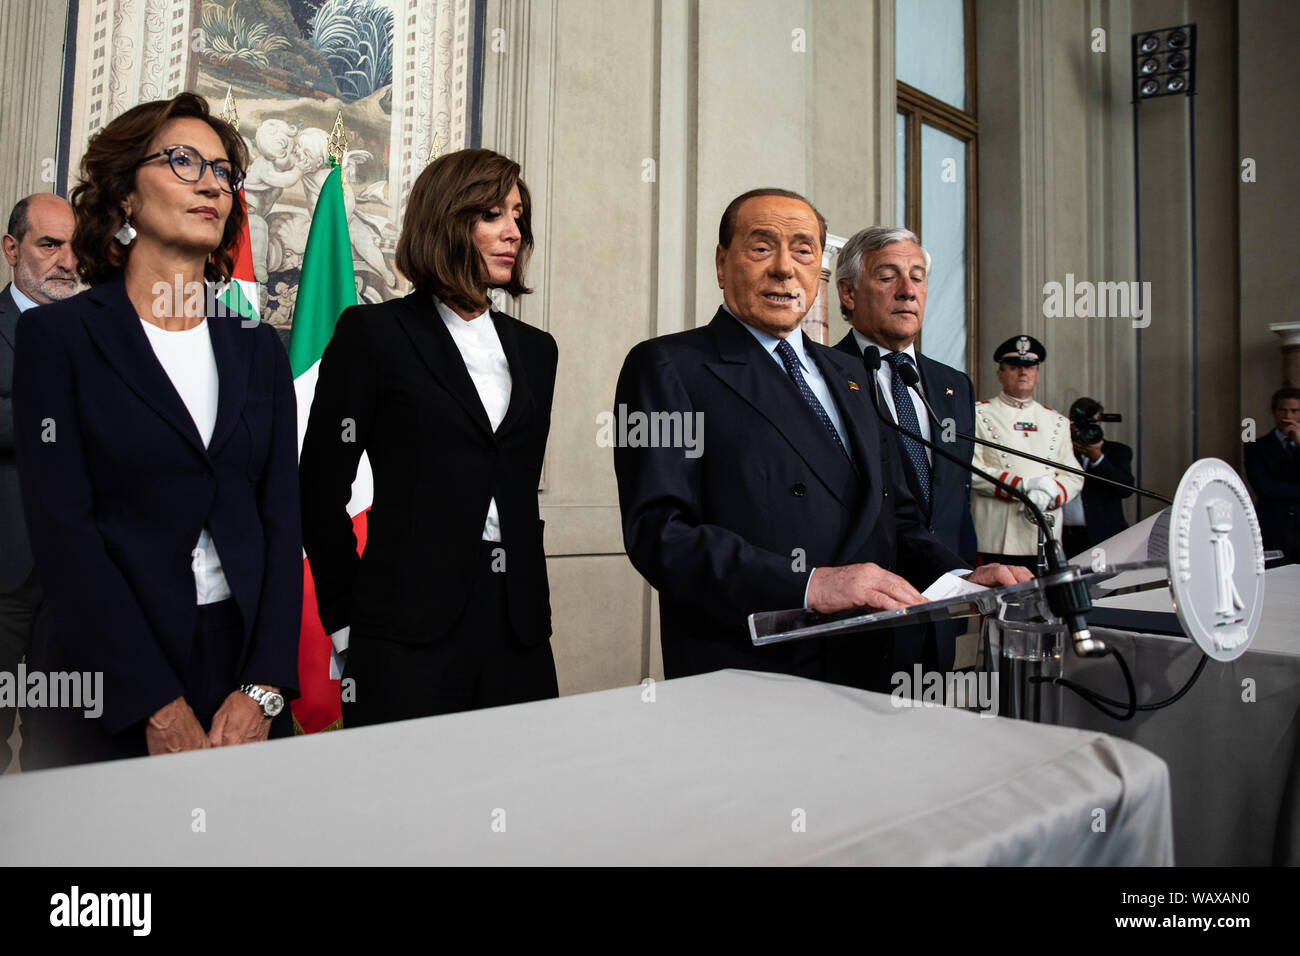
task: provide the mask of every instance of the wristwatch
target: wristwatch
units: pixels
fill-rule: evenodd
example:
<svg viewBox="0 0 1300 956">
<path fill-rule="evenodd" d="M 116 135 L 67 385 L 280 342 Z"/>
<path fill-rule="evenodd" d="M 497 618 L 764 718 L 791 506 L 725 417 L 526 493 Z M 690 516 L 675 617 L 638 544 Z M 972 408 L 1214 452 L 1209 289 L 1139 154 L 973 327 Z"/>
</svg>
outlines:
<svg viewBox="0 0 1300 956">
<path fill-rule="evenodd" d="M 246 694 L 262 707 L 265 717 L 269 719 L 276 717 L 284 708 L 284 698 L 279 694 L 252 684 L 240 685 L 239 690 Z"/>
</svg>

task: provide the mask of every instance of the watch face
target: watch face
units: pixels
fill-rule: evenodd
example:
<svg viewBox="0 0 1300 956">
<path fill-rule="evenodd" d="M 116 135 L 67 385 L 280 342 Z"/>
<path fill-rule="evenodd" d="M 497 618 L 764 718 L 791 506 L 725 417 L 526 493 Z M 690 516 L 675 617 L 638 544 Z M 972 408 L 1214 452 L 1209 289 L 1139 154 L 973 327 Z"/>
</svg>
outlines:
<svg viewBox="0 0 1300 956">
<path fill-rule="evenodd" d="M 274 693 L 268 693 L 265 698 L 263 703 L 264 711 L 269 717 L 273 718 L 281 712 L 284 706 L 284 700 L 282 696 Z"/>
</svg>

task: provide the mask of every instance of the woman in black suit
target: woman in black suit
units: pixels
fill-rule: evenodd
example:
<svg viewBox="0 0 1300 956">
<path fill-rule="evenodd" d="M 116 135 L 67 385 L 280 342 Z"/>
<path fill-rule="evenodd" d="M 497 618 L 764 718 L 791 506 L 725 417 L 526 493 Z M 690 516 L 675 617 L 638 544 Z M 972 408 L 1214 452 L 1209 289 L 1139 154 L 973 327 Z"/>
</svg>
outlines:
<svg viewBox="0 0 1300 956">
<path fill-rule="evenodd" d="M 428 165 L 412 188 L 395 261 L 417 290 L 404 298 L 345 310 L 324 353 L 300 461 L 304 545 L 311 565 L 322 623 L 346 661 L 345 677 L 355 682 L 343 705 L 344 725 L 355 726 L 558 696 L 552 653 L 549 596 L 537 493 L 548 430 L 558 357 L 552 336 L 490 308 L 489 288 L 525 294 L 524 266 L 532 246 L 529 194 L 517 164 L 489 150 L 460 150 Z M 367 452 L 375 481 L 364 556 L 359 557 L 346 505 L 362 451 Z"/>
<path fill-rule="evenodd" d="M 205 282 L 230 279 L 233 242 L 242 230 L 243 208 L 234 199 L 246 161 L 243 142 L 230 125 L 210 115 L 205 100 L 187 92 L 171 100 L 144 103 L 119 116 L 91 140 L 71 200 L 77 220 L 72 242 L 80 274 L 92 288 L 72 298 L 25 313 L 18 324 L 14 397 L 19 471 L 33 552 L 55 616 L 44 670 L 103 674 L 101 716 L 89 709 L 34 712 L 36 755 L 40 766 L 222 746 L 293 733 L 284 698 L 295 694 L 302 572 L 296 466 L 296 405 L 287 356 L 274 329 L 227 315 L 206 292 Z"/>
</svg>

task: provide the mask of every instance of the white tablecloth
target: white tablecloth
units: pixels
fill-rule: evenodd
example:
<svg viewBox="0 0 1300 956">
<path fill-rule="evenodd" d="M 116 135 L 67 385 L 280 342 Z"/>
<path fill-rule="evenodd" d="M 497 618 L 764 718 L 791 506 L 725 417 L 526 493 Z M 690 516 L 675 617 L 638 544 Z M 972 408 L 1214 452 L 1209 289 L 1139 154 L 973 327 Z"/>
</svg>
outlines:
<svg viewBox="0 0 1300 956">
<path fill-rule="evenodd" d="M 1300 566 L 1290 565 L 1266 571 L 1265 601 L 1260 626 L 1250 649 L 1238 660 L 1225 664 L 1211 660 L 1190 693 L 1172 705 L 1122 723 L 1105 717 L 1068 692 L 1064 696 L 1064 723 L 1128 738 L 1166 760 L 1171 775 L 1176 857 L 1179 865 L 1300 865 Z M 1094 634 L 1121 650 L 1133 671 L 1140 703 L 1163 699 L 1179 689 L 1193 672 L 1202 652 L 1189 639 L 1094 628 Z M 1113 659 L 1085 661 L 1067 653 L 1065 675 L 1118 700 L 1125 697 L 1122 679 Z M 1168 612 L 1172 607 L 1167 588 L 1098 600 L 1098 605 Z"/>
<path fill-rule="evenodd" d="M 542 702 L 218 750 L 7 776 L 0 780 L 0 861 L 12 864 L 321 864 L 1112 864 L 1167 865 L 1173 855 L 1168 773 L 1162 761 L 1133 744 L 1092 732 L 992 718 L 941 708 L 899 709 L 885 696 L 784 676 L 728 671 L 654 684 L 654 703 L 643 701 L 644 688 L 632 687 Z M 193 832 L 201 809 L 206 831 Z"/>
</svg>

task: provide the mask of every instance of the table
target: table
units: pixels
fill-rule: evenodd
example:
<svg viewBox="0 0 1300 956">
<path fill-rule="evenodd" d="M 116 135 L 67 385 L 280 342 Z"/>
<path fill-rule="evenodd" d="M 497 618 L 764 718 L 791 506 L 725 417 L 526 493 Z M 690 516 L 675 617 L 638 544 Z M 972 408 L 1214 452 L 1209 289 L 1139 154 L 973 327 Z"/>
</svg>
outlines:
<svg viewBox="0 0 1300 956">
<path fill-rule="evenodd" d="M 0 861 L 11 864 L 247 865 L 249 851 L 287 865 L 410 864 L 625 864 L 636 865 L 925 864 L 1169 865 L 1173 851 L 1168 772 L 1162 761 L 1133 744 L 1093 732 L 978 716 L 953 709 L 894 706 L 890 697 L 782 675 L 724 672 L 533 703 L 210 751 L 21 774 L 0 779 Z M 206 832 L 192 830 L 201 808 Z"/>
<path fill-rule="evenodd" d="M 1162 710 L 1138 715 L 1126 724 L 1107 718 L 1066 691 L 1064 698 L 1064 722 L 1070 726 L 1103 731 L 1138 743 L 1166 760 L 1171 774 L 1176 861 L 1180 865 L 1300 865 L 1300 566 L 1290 565 L 1266 570 L 1265 601 L 1260 627 L 1249 651 L 1227 665 L 1210 660 L 1194 688 L 1178 702 Z M 1133 671 L 1140 703 L 1163 699 L 1183 685 L 1202 655 L 1189 639 L 1098 628 L 1092 632 L 1122 652 Z M 1065 675 L 1116 699 L 1124 699 L 1123 682 L 1113 660 L 1084 661 L 1067 652 L 1064 663 Z M 1172 609 L 1168 588 L 1102 599 L 1098 606 L 1152 611 Z"/>
</svg>

